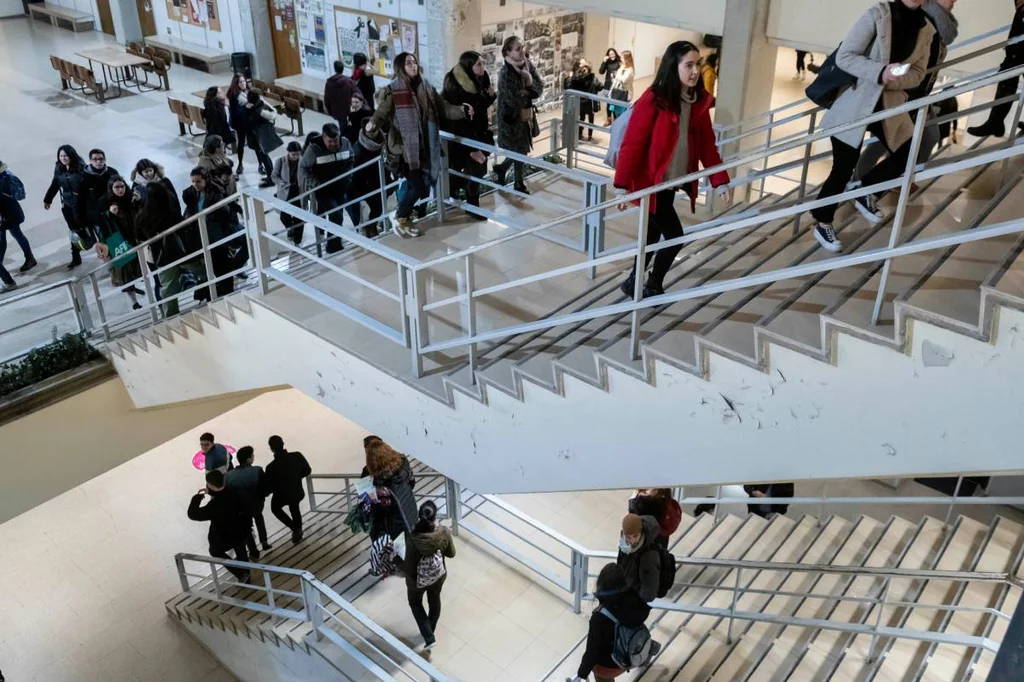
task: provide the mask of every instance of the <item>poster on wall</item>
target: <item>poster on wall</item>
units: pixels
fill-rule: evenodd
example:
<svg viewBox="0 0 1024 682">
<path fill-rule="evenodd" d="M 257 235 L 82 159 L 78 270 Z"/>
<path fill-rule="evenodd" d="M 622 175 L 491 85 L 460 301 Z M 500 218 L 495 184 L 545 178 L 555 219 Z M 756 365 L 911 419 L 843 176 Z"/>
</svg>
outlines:
<svg viewBox="0 0 1024 682">
<path fill-rule="evenodd" d="M 324 13 L 324 3 L 320 0 L 297 0 L 294 9 L 299 41 L 301 42 L 300 59 L 303 68 L 327 74 L 326 25 L 326 19 Z"/>
<path fill-rule="evenodd" d="M 307 43 L 302 46 L 302 51 L 301 55 L 303 68 L 325 72 L 327 69 L 325 49 L 320 45 Z"/>
<path fill-rule="evenodd" d="M 335 7 L 335 25 L 338 44 L 338 51 L 347 67 L 353 67 L 352 56 L 359 51 L 366 54 L 369 62 L 381 77 L 390 78 L 394 76 L 393 61 L 396 55 L 402 52 L 410 52 L 418 56 L 418 27 L 415 22 L 401 21 L 396 18 L 372 13 L 345 10 Z"/>
<path fill-rule="evenodd" d="M 335 22 L 339 55 L 346 67 L 350 69 L 354 67 L 353 56 L 357 53 L 369 54 L 369 42 L 367 28 L 367 19 L 366 15 L 347 12 L 339 12 L 336 8 L 335 13 Z"/>
</svg>

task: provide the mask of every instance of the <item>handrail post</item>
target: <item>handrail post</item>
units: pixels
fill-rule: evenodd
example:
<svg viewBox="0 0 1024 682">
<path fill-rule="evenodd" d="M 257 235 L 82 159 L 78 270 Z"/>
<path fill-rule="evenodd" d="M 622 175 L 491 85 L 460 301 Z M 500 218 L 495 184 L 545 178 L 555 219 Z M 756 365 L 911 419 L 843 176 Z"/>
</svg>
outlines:
<svg viewBox="0 0 1024 682">
<path fill-rule="evenodd" d="M 388 212 L 387 201 L 388 198 L 386 186 L 386 172 L 384 162 L 384 154 L 379 154 L 377 167 L 380 195 L 381 216 L 379 220 L 382 224 Z M 378 227 L 378 232 L 383 232 L 382 225 Z"/>
<path fill-rule="evenodd" d="M 560 146 L 558 119 L 553 118 L 548 121 L 549 133 L 549 151 L 551 154 L 555 154 L 559 151 L 561 144 Z"/>
<path fill-rule="evenodd" d="M 423 361 L 421 349 L 429 343 L 427 329 L 428 322 L 427 313 L 423 310 L 425 293 L 424 275 L 422 270 L 409 270 L 411 281 L 414 322 L 412 326 L 412 345 L 411 349 L 412 359 L 412 368 L 415 378 L 421 378 L 423 371 Z"/>
<path fill-rule="evenodd" d="M 318 258 L 323 258 L 324 236 L 324 232 L 322 228 L 314 226 L 315 245 L 316 253 Z M 309 204 L 309 212 L 317 216 L 320 216 L 318 203 L 314 194 L 307 197 Z"/>
<path fill-rule="evenodd" d="M 77 298 L 74 282 L 68 282 L 65 286 L 72 309 L 76 319 L 79 333 L 85 332 L 86 328 L 84 323 L 84 319 L 81 313 L 81 305 Z"/>
<path fill-rule="evenodd" d="M 353 498 L 352 499 L 351 485 L 351 481 L 347 476 L 344 480 L 345 484 L 345 508 L 347 512 L 351 507 Z"/>
<path fill-rule="evenodd" d="M 461 491 L 458 482 L 446 477 L 445 481 L 447 513 L 451 523 L 451 532 L 453 536 L 459 536 L 460 522 L 462 512 Z"/>
<path fill-rule="evenodd" d="M 266 213 L 265 207 L 262 201 L 253 197 L 252 214 L 253 220 L 250 229 L 252 241 L 257 246 L 257 255 L 253 260 L 256 264 L 260 282 L 260 287 L 263 294 L 269 293 L 270 278 L 265 272 L 271 267 L 270 242 L 267 238 Z"/>
<path fill-rule="evenodd" d="M 276 608 L 275 598 L 274 596 L 272 584 L 272 575 L 270 571 L 264 571 L 263 573 L 265 590 L 266 590 L 268 606 L 272 609 Z"/>
<path fill-rule="evenodd" d="M 139 260 L 142 280 L 147 302 L 153 325 L 159 322 L 159 316 L 157 302 L 155 296 L 151 273 L 144 252 L 139 252 L 137 256 Z"/>
<path fill-rule="evenodd" d="M 303 597 L 303 603 L 307 618 L 311 625 L 312 631 L 316 641 L 320 641 L 324 638 L 320 630 L 324 627 L 323 616 L 320 609 L 321 605 L 321 595 L 309 579 L 304 576 L 301 579 L 301 590 Z"/>
<path fill-rule="evenodd" d="M 210 299 L 211 304 L 217 298 L 215 276 L 212 260 L 212 254 L 210 248 L 210 243 L 207 220 L 205 215 L 201 214 L 198 219 L 199 230 L 202 252 Z"/>
<path fill-rule="evenodd" d="M 565 141 L 566 153 L 566 164 L 567 168 L 573 168 L 576 163 L 576 149 L 578 137 L 578 127 L 580 100 L 579 96 L 571 93 L 565 96 L 563 103 L 562 134 Z"/>
<path fill-rule="evenodd" d="M 1018 127 L 1021 122 L 1022 116 L 1022 112 L 1024 112 L 1024 90 L 1022 90 L 1018 98 L 1017 104 L 1010 128 L 1009 137 L 1012 139 L 1018 135 L 1019 129 Z M 1011 180 L 1008 172 L 1009 162 L 1009 158 L 1003 160 L 1001 167 L 1001 171 L 1000 175 L 1002 179 L 1002 187 Z"/>
<path fill-rule="evenodd" d="M 448 162 L 449 154 L 449 145 L 447 139 L 441 137 L 440 142 L 441 146 L 440 165 L 437 175 L 437 182 L 435 186 L 436 195 L 435 200 L 438 215 L 437 219 L 439 225 L 444 225 L 447 202 L 449 198 L 449 193 L 450 182 L 449 173 L 450 171 Z"/>
<path fill-rule="evenodd" d="M 109 326 L 107 323 L 106 317 L 95 272 L 91 272 L 88 276 L 91 284 L 102 328 L 105 341 L 109 342 L 111 338 Z"/>
<path fill-rule="evenodd" d="M 823 523 L 824 510 L 827 497 L 828 481 L 826 480 L 823 484 L 822 492 L 821 497 L 821 502 L 819 508 L 819 512 L 817 521 L 817 525 L 819 528 L 822 527 Z"/>
<path fill-rule="evenodd" d="M 645 259 L 645 250 L 647 241 L 649 225 L 649 215 L 651 196 L 646 195 L 641 199 L 637 233 L 637 254 L 634 267 L 634 282 L 633 301 L 639 303 L 643 298 L 643 288 L 646 268 Z M 639 309 L 631 311 L 630 351 L 630 358 L 634 360 L 638 358 L 640 350 L 640 320 L 642 311 Z"/>
<path fill-rule="evenodd" d="M 84 277 L 71 283 L 72 295 L 73 299 L 76 303 L 76 316 L 79 320 L 79 326 L 83 331 L 87 331 L 91 330 L 93 326 L 84 283 Z"/>
<path fill-rule="evenodd" d="M 312 476 L 307 476 L 305 480 L 310 509 L 311 513 L 318 511 L 318 506 L 316 500 L 316 493 L 313 482 Z"/>
<path fill-rule="evenodd" d="M 917 118 L 910 147 L 896 212 L 890 234 L 888 248 L 892 249 L 897 245 L 905 216 L 909 199 L 910 189 L 913 180 L 929 107 L 923 106 L 917 110 Z M 884 261 L 871 319 L 871 325 L 877 325 L 884 300 L 887 281 L 891 266 L 892 259 L 888 258 Z"/>
<path fill-rule="evenodd" d="M 954 493 L 948 505 L 944 523 L 945 528 L 951 530 L 950 525 L 950 521 L 960 493 L 964 477 L 961 474 L 958 478 Z"/>
<path fill-rule="evenodd" d="M 581 611 L 583 597 L 586 590 L 586 575 L 583 568 L 583 556 L 577 549 L 571 549 L 570 570 L 569 582 L 573 597 L 573 612 L 578 615 Z"/>
<path fill-rule="evenodd" d="M 879 610 L 874 624 L 873 633 L 867 657 L 867 662 L 873 662 L 875 657 L 875 651 L 879 635 L 879 631 L 885 607 L 887 603 L 891 582 L 891 576 L 885 578 L 884 587 L 882 594 L 882 599 L 878 606 Z"/>
<path fill-rule="evenodd" d="M 733 641 L 732 634 L 738 596 L 740 589 L 742 567 L 737 567 L 735 573 L 735 583 L 732 595 L 727 633 L 727 644 L 731 645 Z"/>
<path fill-rule="evenodd" d="M 769 112 L 769 127 L 767 131 L 765 146 L 766 153 L 770 149 L 774 128 L 775 114 L 773 110 L 772 112 Z M 765 191 L 765 186 L 767 174 L 766 173 L 770 165 L 769 160 L 771 155 L 766 155 L 764 158 L 764 168 L 761 170 L 765 171 L 765 175 L 761 178 L 759 192 L 759 198 L 763 198 Z"/>
<path fill-rule="evenodd" d="M 716 499 L 717 497 L 716 503 L 714 506 L 714 515 L 713 519 L 714 525 L 718 524 L 720 516 L 720 510 L 722 502 L 722 486 L 718 484 L 717 488 Z"/>
<path fill-rule="evenodd" d="M 466 297 L 465 316 L 465 326 L 467 338 L 472 341 L 468 345 L 471 380 L 472 385 L 476 385 L 476 371 L 478 364 L 478 345 L 471 340 L 477 332 L 476 323 L 475 301 L 473 295 L 475 287 L 475 280 L 473 254 L 471 253 L 465 256 L 465 293 Z"/>
<path fill-rule="evenodd" d="M 402 262 L 396 263 L 398 280 L 399 306 L 399 311 L 402 327 L 403 343 L 406 349 L 411 348 L 411 319 L 409 313 L 409 270 Z"/>
<path fill-rule="evenodd" d="M 604 250 L 606 213 L 603 209 L 599 211 L 588 213 L 583 219 L 583 224 L 586 250 L 590 260 L 596 260 Z M 585 209 L 603 204 L 606 200 L 607 192 L 607 185 L 603 183 L 599 184 L 588 181 L 584 184 L 585 199 Z M 598 267 L 592 266 L 586 270 L 588 279 L 595 279 Z"/>
<path fill-rule="evenodd" d="M 809 168 L 813 147 L 813 142 L 810 142 L 806 145 L 801 173 L 801 178 L 798 190 L 798 201 L 802 202 L 806 195 Z M 818 112 L 814 111 L 811 115 L 809 121 L 808 136 L 813 135 L 816 124 Z M 802 214 L 798 213 L 794 219 L 793 236 L 799 233 Z"/>
<path fill-rule="evenodd" d="M 185 569 L 184 562 L 184 558 L 180 555 L 175 555 L 175 563 L 183 593 L 190 593 L 191 589 Z"/>
<path fill-rule="evenodd" d="M 218 599 L 222 597 L 221 589 L 219 580 L 218 573 L 217 565 L 212 560 L 208 562 L 210 567 L 212 579 L 216 596 L 218 597 Z"/>
</svg>

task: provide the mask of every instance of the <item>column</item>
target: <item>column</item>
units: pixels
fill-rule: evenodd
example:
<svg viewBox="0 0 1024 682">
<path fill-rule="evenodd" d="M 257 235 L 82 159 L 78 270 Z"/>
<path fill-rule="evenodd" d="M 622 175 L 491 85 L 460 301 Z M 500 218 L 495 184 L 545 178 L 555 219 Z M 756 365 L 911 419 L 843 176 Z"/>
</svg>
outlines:
<svg viewBox="0 0 1024 682">
<path fill-rule="evenodd" d="M 720 73 L 718 84 L 715 123 L 721 125 L 734 124 L 771 109 L 771 100 L 775 77 L 777 47 L 769 42 L 765 34 L 768 14 L 768 3 L 761 0 L 727 0 Z M 757 144 L 763 144 L 763 138 L 754 137 L 744 141 L 743 147 L 748 148 Z"/>
<path fill-rule="evenodd" d="M 445 73 L 452 68 L 462 53 L 470 50 L 479 51 L 481 47 L 481 0 L 427 0 L 427 37 L 421 37 L 422 52 L 421 56 L 428 80 L 440 91 Z"/>
<path fill-rule="evenodd" d="M 135 0 L 110 0 L 111 16 L 116 40 L 122 44 L 129 42 L 141 42 L 144 37 Z"/>
<path fill-rule="evenodd" d="M 239 11 L 241 27 L 242 47 L 241 51 L 250 53 L 252 57 L 252 65 L 253 77 L 271 84 L 276 78 L 276 63 L 270 27 L 270 16 L 268 3 L 263 0 L 239 0 Z"/>
</svg>

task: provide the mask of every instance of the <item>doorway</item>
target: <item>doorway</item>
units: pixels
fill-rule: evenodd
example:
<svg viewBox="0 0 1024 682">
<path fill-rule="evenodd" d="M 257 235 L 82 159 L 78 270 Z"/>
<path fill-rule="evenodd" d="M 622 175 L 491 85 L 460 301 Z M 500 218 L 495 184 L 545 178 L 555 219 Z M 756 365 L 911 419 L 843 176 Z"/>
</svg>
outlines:
<svg viewBox="0 0 1024 682">
<path fill-rule="evenodd" d="M 108 35 L 113 35 L 115 34 L 110 5 L 110 0 L 95 0 L 100 21 L 100 27 L 102 32 Z"/>
<path fill-rule="evenodd" d="M 277 77 L 285 77 L 301 73 L 301 63 L 298 45 L 294 3 L 293 0 L 268 0 L 270 25 L 275 58 Z"/>
<path fill-rule="evenodd" d="M 136 0 L 137 10 L 140 22 L 141 31 L 144 37 L 149 37 L 158 35 L 153 10 L 153 0 Z"/>
</svg>

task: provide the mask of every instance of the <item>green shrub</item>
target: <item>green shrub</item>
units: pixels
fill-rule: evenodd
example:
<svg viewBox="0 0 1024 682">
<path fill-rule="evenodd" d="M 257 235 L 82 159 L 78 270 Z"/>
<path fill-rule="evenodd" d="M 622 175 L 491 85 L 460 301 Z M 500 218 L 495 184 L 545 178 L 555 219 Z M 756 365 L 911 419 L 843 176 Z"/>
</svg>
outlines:
<svg viewBox="0 0 1024 682">
<path fill-rule="evenodd" d="M 46 345 L 32 351 L 21 360 L 0 367 L 0 398 L 26 387 L 30 386 L 94 360 L 102 358 L 101 354 L 86 342 L 84 333 L 74 334 L 70 333 Z"/>
</svg>

